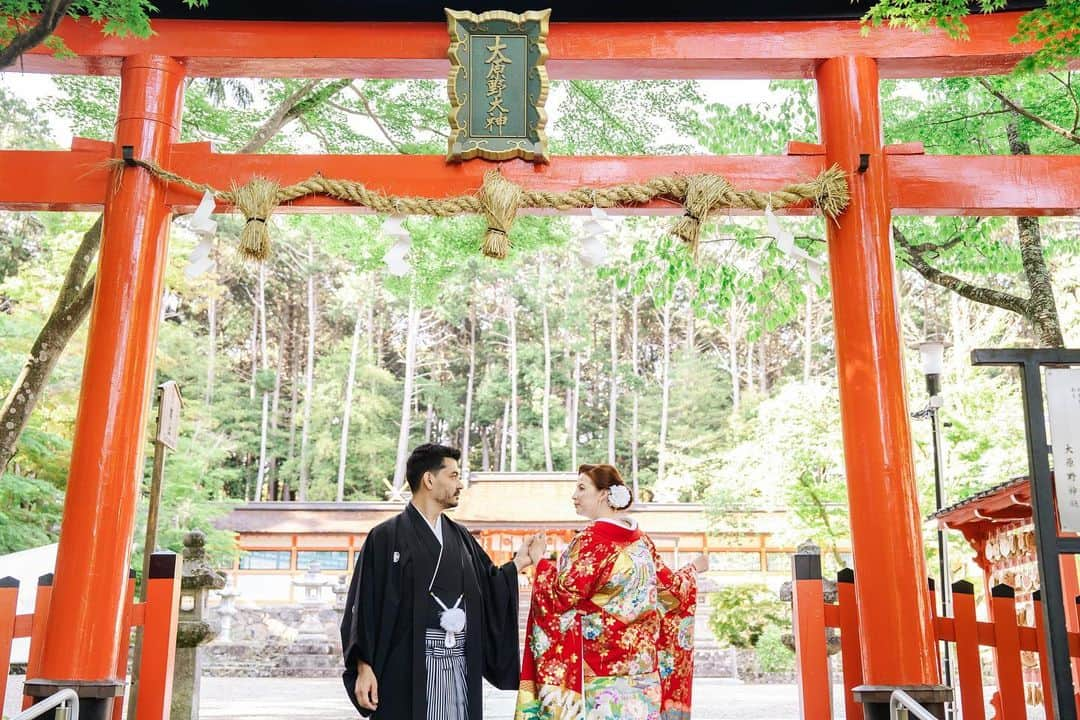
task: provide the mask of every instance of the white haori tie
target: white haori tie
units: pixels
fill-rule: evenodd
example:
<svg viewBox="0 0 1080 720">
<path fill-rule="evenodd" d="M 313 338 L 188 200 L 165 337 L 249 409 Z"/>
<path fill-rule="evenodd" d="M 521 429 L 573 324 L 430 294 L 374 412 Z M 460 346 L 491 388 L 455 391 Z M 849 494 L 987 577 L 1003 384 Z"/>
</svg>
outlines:
<svg viewBox="0 0 1080 720">
<path fill-rule="evenodd" d="M 431 592 L 431 595 L 443 610 L 440 614 L 440 627 L 446 632 L 445 641 L 446 648 L 453 648 L 456 644 L 456 637 L 465 629 L 466 617 L 465 611 L 459 607 L 464 596 L 459 596 L 453 607 L 448 608 L 438 596 Z"/>
</svg>

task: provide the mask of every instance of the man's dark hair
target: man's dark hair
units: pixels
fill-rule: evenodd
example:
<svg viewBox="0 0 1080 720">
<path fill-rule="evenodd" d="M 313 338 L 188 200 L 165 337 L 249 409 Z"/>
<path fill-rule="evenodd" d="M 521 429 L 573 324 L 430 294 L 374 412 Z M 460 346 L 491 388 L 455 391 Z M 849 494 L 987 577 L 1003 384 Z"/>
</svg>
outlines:
<svg viewBox="0 0 1080 720">
<path fill-rule="evenodd" d="M 419 446 L 414 449 L 407 460 L 406 467 L 406 479 L 412 492 L 415 493 L 419 488 L 423 475 L 427 472 L 434 473 L 441 469 L 446 458 L 451 458 L 459 462 L 461 455 L 461 451 L 455 448 L 439 444 L 428 443 Z"/>
</svg>

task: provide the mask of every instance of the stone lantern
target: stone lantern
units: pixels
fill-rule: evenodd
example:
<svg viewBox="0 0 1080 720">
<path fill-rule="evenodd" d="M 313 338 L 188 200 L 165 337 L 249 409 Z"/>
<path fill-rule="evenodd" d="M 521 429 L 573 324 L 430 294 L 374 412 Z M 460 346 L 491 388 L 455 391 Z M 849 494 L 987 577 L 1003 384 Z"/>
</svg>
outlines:
<svg viewBox="0 0 1080 720">
<path fill-rule="evenodd" d="M 199 715 L 199 693 L 201 674 L 201 657 L 198 647 L 214 639 L 218 630 L 207 621 L 207 601 L 210 590 L 221 590 L 225 585 L 225 578 L 213 570 L 206 558 L 205 548 L 206 536 L 201 531 L 195 530 L 184 535 L 183 562 L 172 702 L 170 717 L 174 720 L 197 720 Z"/>
<path fill-rule="evenodd" d="M 326 631 L 319 619 L 319 612 L 325 605 L 322 596 L 322 590 L 329 582 L 321 576 L 321 567 L 319 563 L 313 561 L 303 577 L 292 581 L 293 585 L 303 588 L 304 596 L 301 602 L 302 614 L 297 641 L 301 643 L 312 643 L 321 644 L 329 641 Z"/>
</svg>

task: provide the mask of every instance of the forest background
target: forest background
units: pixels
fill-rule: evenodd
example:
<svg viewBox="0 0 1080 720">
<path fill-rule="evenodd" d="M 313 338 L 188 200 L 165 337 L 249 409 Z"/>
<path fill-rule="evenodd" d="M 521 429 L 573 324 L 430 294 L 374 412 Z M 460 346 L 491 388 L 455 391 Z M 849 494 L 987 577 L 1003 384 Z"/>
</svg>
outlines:
<svg viewBox="0 0 1080 720">
<path fill-rule="evenodd" d="M 167 461 L 161 544 L 175 548 L 188 528 L 210 529 L 214 517 L 245 500 L 385 499 L 401 481 L 402 457 L 412 445 L 429 440 L 460 445 L 471 471 L 568 471 L 581 462 L 615 462 L 642 494 L 657 500 L 703 502 L 716 530 L 738 528 L 751 509 L 789 512 L 791 543 L 813 538 L 835 566 L 848 529 L 828 275 L 816 286 L 803 266 L 779 251 L 762 218 L 717 217 L 707 230 L 698 262 L 664 232 L 671 218 L 621 218 L 605 237 L 603 261 L 584 249 L 581 218 L 520 217 L 510 258 L 500 263 L 479 256 L 479 220 L 410 218 L 410 273 L 392 276 L 382 258 L 391 244 L 374 215 L 277 216 L 273 257 L 261 267 L 241 260 L 235 251 L 239 222 L 219 215 L 210 271 L 194 275 L 187 257 L 200 241 L 183 217 L 174 221 L 157 359 L 157 379 L 180 382 L 185 400 L 180 445 Z M 945 494 L 951 502 L 1026 471 L 1018 383 L 1010 371 L 970 368 L 970 348 L 1063 345 L 1076 338 L 1080 280 L 1075 218 L 895 218 L 894 228 L 903 336 L 909 344 L 937 334 L 952 342 L 945 378 Z M 0 553 L 45 544 L 57 537 L 101 227 L 96 214 L 3 212 L 0 216 L 0 480 Z M 556 155 L 675 154 L 778 154 L 789 140 L 817 140 L 813 83 L 574 82 L 554 82 L 550 138 Z M 191 80 L 186 89 L 183 140 L 211 140 L 221 152 L 440 153 L 445 149 L 447 104 L 443 83 L 422 81 Z M 1080 94 L 1069 71 L 1033 75 L 882 83 L 886 142 L 922 141 L 930 154 L 1076 153 L 1080 148 Z M 113 78 L 37 77 L 33 93 L 9 72 L 0 86 L 0 148 L 55 148 L 67 133 L 110 140 L 119 86 Z M 933 509 L 933 473 L 928 424 L 915 419 L 913 429 L 923 515 Z M 824 225 L 818 218 L 780 218 L 810 256 L 825 259 Z M 907 357 L 912 412 L 926 404 L 916 352 Z M 236 551 L 227 532 L 211 533 L 212 549 L 222 559 Z"/>
</svg>

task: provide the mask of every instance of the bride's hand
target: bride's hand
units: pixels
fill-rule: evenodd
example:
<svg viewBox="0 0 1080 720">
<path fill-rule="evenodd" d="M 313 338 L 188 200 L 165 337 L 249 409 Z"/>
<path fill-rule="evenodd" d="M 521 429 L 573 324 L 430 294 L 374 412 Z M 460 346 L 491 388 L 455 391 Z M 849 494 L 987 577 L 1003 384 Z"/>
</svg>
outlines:
<svg viewBox="0 0 1080 720">
<path fill-rule="evenodd" d="M 530 544 L 529 551 L 530 560 L 533 564 L 537 564 L 543 558 L 547 543 L 545 533 L 538 533 L 532 537 Z"/>
<path fill-rule="evenodd" d="M 701 553 L 690 563 L 697 573 L 705 572 L 709 566 L 709 558 L 707 554 Z"/>
</svg>

